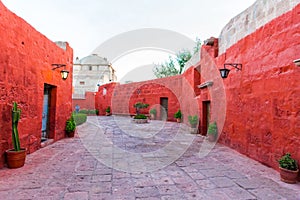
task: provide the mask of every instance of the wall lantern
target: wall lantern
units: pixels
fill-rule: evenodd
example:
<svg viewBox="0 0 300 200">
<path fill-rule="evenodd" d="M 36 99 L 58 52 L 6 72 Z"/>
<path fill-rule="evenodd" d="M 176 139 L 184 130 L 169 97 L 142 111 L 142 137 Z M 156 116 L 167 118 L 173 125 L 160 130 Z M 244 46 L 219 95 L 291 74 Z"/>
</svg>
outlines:
<svg viewBox="0 0 300 200">
<path fill-rule="evenodd" d="M 64 69 L 60 71 L 62 79 L 65 80 L 67 79 L 69 73 L 70 72 L 65 69 L 66 67 L 66 65 L 64 64 L 53 64 L 51 65 L 56 67 L 52 68 L 52 70 L 55 70 L 59 68 L 64 67 Z"/>
<path fill-rule="evenodd" d="M 224 67 L 223 69 L 219 69 L 220 71 L 221 76 L 223 79 L 228 77 L 230 70 L 226 68 L 226 66 L 230 66 L 235 68 L 238 70 L 236 71 L 242 70 L 242 64 L 236 63 L 226 63 L 225 62 Z"/>
<path fill-rule="evenodd" d="M 297 66 L 300 66 L 300 59 L 297 59 L 293 61 Z"/>
</svg>

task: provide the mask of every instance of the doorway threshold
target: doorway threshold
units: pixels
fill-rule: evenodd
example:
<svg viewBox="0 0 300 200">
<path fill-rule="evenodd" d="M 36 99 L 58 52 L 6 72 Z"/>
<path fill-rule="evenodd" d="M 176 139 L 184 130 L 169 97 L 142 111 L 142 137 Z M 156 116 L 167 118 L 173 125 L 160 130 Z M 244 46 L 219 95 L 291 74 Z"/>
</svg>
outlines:
<svg viewBox="0 0 300 200">
<path fill-rule="evenodd" d="M 54 143 L 54 139 L 47 139 L 41 142 L 41 148 L 43 148 L 53 143 Z"/>
</svg>

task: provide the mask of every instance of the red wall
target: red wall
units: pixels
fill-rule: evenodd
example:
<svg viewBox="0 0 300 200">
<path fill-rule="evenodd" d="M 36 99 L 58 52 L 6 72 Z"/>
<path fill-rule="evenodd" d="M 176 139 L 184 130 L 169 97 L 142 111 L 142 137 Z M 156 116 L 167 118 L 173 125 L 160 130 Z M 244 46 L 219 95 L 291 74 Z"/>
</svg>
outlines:
<svg viewBox="0 0 300 200">
<path fill-rule="evenodd" d="M 277 169 L 278 165 L 277 161 L 284 153 L 289 152 L 300 162 L 300 105 L 299 101 L 300 93 L 300 67 L 298 67 L 291 61 L 300 58 L 300 42 L 299 38 L 300 22 L 300 4 L 295 9 L 277 18 L 241 40 L 226 51 L 225 54 L 221 55 L 215 59 L 203 57 L 201 63 L 202 69 L 211 67 L 207 62 L 213 59 L 218 68 L 222 68 L 225 62 L 235 62 L 242 63 L 242 71 L 231 70 L 228 78 L 223 80 L 226 96 L 226 117 L 221 136 L 219 141 L 246 155 L 267 165 Z M 201 93 L 202 97 L 199 101 L 201 102 L 206 91 L 204 89 Z M 216 108 L 212 105 L 212 114 Z"/>
<path fill-rule="evenodd" d="M 128 114 L 134 112 L 133 105 L 138 100 L 152 105 L 159 104 L 159 98 L 167 96 L 171 99 L 175 98 L 169 109 L 170 120 L 179 107 L 184 114 L 184 122 L 187 123 L 187 116 L 196 114 L 200 116 L 200 128 L 203 133 L 206 117 L 203 113 L 205 103 L 210 102 L 210 112 L 207 117 L 212 121 L 216 121 L 218 125 L 219 141 L 224 144 L 250 157 L 278 170 L 277 160 L 285 153 L 289 152 L 300 162 L 300 73 L 300 69 L 292 61 L 300 58 L 300 42 L 299 38 L 300 22 L 300 4 L 292 10 L 273 20 L 246 37 L 242 39 L 228 49 L 223 55 L 218 55 L 218 40 L 214 40 L 213 46 L 203 45 L 201 51 L 201 61 L 194 67 L 189 68 L 183 75 L 124 85 L 114 84 L 102 86 L 96 96 L 96 105 L 102 111 L 110 104 L 114 114 Z M 242 71 L 231 70 L 228 79 L 221 79 L 219 72 L 224 63 L 242 63 Z M 200 89 L 196 86 L 212 81 L 213 85 Z M 108 88 L 106 97 L 101 96 L 103 87 Z M 137 95 L 137 89 L 141 89 L 141 94 Z"/>
<path fill-rule="evenodd" d="M 111 106 L 113 114 L 125 115 L 134 114 L 136 109 L 132 106 L 138 102 L 148 103 L 150 106 L 142 111 L 144 113 L 148 113 L 151 108 L 156 108 L 158 113 L 158 117 L 160 117 L 160 98 L 168 98 L 168 121 L 174 121 L 174 114 L 180 109 L 184 116 L 184 121 L 187 122 L 187 116 L 193 114 L 193 115 L 198 113 L 198 104 L 193 91 L 195 86 L 193 79 L 188 80 L 186 77 L 192 77 L 199 73 L 192 67 L 185 75 L 181 75 L 159 79 L 141 82 L 125 84 L 121 85 L 116 83 L 109 84 L 101 86 L 96 96 L 96 106 L 99 110 L 101 115 L 105 115 L 105 110 L 107 106 Z M 107 94 L 103 96 L 103 88 L 106 88 Z"/>
<path fill-rule="evenodd" d="M 73 111 L 75 111 L 75 107 L 77 103 L 80 107 L 80 110 L 94 110 L 95 108 L 95 97 L 96 93 L 94 92 L 86 92 L 85 95 L 85 99 L 73 99 L 72 101 L 73 107 Z"/>
<path fill-rule="evenodd" d="M 0 167 L 2 167 L 4 162 L 3 157 L 4 150 L 12 147 L 11 138 L 11 110 L 13 101 L 17 102 L 22 111 L 19 126 L 19 132 L 22 146 L 27 148 L 29 153 L 35 151 L 40 147 L 42 120 L 43 105 L 44 85 L 45 83 L 53 86 L 50 113 L 50 137 L 56 140 L 63 138 L 65 135 L 64 131 L 66 119 L 70 116 L 72 109 L 71 94 L 72 96 L 72 70 L 73 50 L 67 45 L 65 50 L 59 47 L 44 36 L 23 20 L 11 12 L 0 2 L 0 67 L 0 128 L 1 132 L 0 137 Z M 52 70 L 52 63 L 58 63 L 67 64 L 66 69 L 71 71 L 67 80 L 62 80 L 59 71 L 61 70 Z"/>
</svg>

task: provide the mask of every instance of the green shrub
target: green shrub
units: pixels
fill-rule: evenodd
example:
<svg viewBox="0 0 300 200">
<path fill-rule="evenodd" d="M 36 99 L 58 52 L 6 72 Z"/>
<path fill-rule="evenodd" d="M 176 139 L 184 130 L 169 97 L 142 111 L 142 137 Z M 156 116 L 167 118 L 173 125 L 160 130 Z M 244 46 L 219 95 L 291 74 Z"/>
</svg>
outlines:
<svg viewBox="0 0 300 200">
<path fill-rule="evenodd" d="M 134 115 L 134 119 L 148 119 L 146 118 L 148 117 L 143 114 L 139 114 L 135 116 Z"/>
<path fill-rule="evenodd" d="M 111 108 L 112 107 L 108 106 L 105 111 L 105 112 L 110 113 L 111 112 Z"/>
<path fill-rule="evenodd" d="M 154 108 L 150 110 L 150 114 L 156 115 L 157 114 L 157 110 Z"/>
<path fill-rule="evenodd" d="M 283 155 L 279 161 L 278 159 L 278 162 L 281 168 L 288 169 L 288 170 L 297 171 L 298 168 L 296 160 L 295 160 L 292 158 L 291 157 L 290 153 L 286 153 L 284 156 Z"/>
<path fill-rule="evenodd" d="M 82 124 L 86 122 L 87 118 L 87 114 L 79 113 L 77 114 L 73 114 L 73 116 L 75 123 L 77 126 Z"/>
<path fill-rule="evenodd" d="M 98 115 L 99 114 L 99 110 L 97 109 L 93 110 L 80 110 L 78 113 L 90 115 L 88 114 L 92 115 L 96 115 L 94 114 Z M 76 112 L 73 113 L 76 114 Z"/>
<path fill-rule="evenodd" d="M 177 119 L 181 119 L 182 117 L 182 115 L 181 110 L 178 110 L 174 115 L 175 118 Z"/>
<path fill-rule="evenodd" d="M 216 122 L 212 122 L 214 123 L 210 123 L 208 129 L 207 134 L 214 135 L 216 136 L 217 134 L 217 126 Z"/>
<path fill-rule="evenodd" d="M 198 116 L 196 115 L 192 116 L 188 116 L 189 123 L 192 125 L 196 125 L 198 122 Z"/>
<path fill-rule="evenodd" d="M 75 131 L 76 127 L 76 126 L 73 115 L 72 114 L 71 118 L 69 118 L 66 122 L 66 127 L 65 128 L 66 132 L 69 132 L 67 133 Z"/>
</svg>

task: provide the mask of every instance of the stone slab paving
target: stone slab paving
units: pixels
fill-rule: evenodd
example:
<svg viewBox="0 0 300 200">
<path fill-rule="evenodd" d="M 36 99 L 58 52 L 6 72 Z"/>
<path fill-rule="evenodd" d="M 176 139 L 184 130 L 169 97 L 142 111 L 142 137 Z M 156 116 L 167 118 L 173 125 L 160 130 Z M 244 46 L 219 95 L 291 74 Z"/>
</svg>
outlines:
<svg viewBox="0 0 300 200">
<path fill-rule="evenodd" d="M 190 134 L 188 128 L 181 124 L 157 121 L 152 121 L 147 124 L 139 125 L 131 123 L 130 118 L 109 116 L 111 117 L 88 117 L 88 122 L 78 127 L 76 137 L 64 139 L 43 148 L 27 156 L 25 167 L 17 169 L 9 169 L 5 168 L 0 170 L 0 200 L 36 199 L 55 200 L 65 199 L 70 200 L 97 200 L 101 199 L 126 200 L 136 199 L 147 200 L 155 200 L 159 199 L 166 200 L 188 199 L 223 200 L 235 199 L 242 200 L 250 199 L 275 200 L 280 199 L 295 200 L 300 199 L 300 183 L 292 185 L 280 182 L 278 172 L 246 157 L 225 146 L 217 144 L 209 151 L 207 156 L 203 156 L 203 147 L 209 146 L 203 137 Z"/>
</svg>

